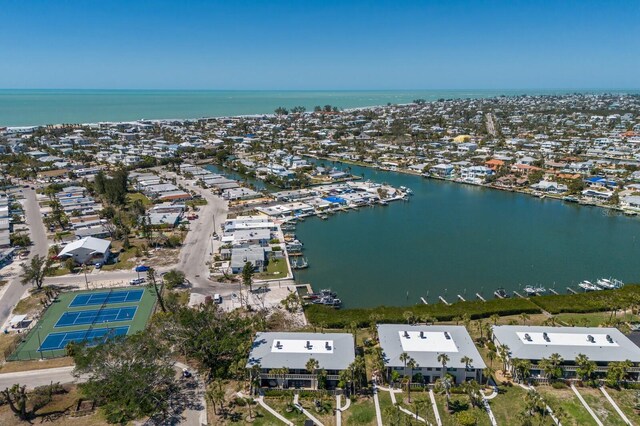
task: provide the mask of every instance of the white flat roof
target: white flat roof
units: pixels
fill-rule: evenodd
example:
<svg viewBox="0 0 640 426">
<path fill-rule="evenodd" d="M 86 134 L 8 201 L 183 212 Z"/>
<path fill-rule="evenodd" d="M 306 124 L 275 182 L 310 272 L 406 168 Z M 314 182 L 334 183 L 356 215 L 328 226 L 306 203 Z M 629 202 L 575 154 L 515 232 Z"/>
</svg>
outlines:
<svg viewBox="0 0 640 426">
<path fill-rule="evenodd" d="M 271 347 L 271 353 L 301 353 L 310 354 L 308 353 L 317 354 L 332 354 L 334 346 L 333 340 L 303 340 L 284 339 L 280 340 L 274 340 Z"/>
<path fill-rule="evenodd" d="M 542 332 L 517 332 L 516 334 L 524 345 L 564 346 L 577 346 L 600 347 L 618 347 L 620 346 L 614 339 L 610 343 L 607 339 L 608 333 L 559 333 L 547 332 L 548 340 L 545 340 Z M 588 336 L 592 336 L 593 342 L 588 340 Z M 530 340 L 527 340 L 525 335 L 529 334 Z"/>
<path fill-rule="evenodd" d="M 443 331 L 423 331 L 421 336 L 421 331 L 399 331 L 398 333 L 403 351 L 408 353 L 411 352 L 458 352 L 458 349 L 450 333 L 448 340 Z"/>
</svg>

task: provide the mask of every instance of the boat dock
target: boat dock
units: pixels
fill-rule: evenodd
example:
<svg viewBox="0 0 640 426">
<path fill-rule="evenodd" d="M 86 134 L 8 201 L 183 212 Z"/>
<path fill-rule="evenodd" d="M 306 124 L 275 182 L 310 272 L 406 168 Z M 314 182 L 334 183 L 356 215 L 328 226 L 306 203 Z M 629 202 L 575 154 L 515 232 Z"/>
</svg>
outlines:
<svg viewBox="0 0 640 426">
<path fill-rule="evenodd" d="M 459 300 L 463 301 L 464 302 L 466 301 L 462 295 L 458 294 L 457 296 Z"/>
<path fill-rule="evenodd" d="M 516 291 L 512 292 L 517 296 L 523 299 L 525 299 L 525 297 L 521 295 L 521 294 Z"/>
<path fill-rule="evenodd" d="M 478 293 L 476 293 L 477 298 L 484 302 L 486 302 L 485 298 L 481 295 Z"/>
<path fill-rule="evenodd" d="M 441 296 L 439 296 L 439 300 L 445 304 L 446 305 L 451 305 Z"/>
<path fill-rule="evenodd" d="M 548 290 L 555 295 L 559 295 L 558 294 L 556 290 L 551 288 L 551 289 Z"/>
<path fill-rule="evenodd" d="M 571 288 L 569 287 L 567 287 L 568 292 L 573 294 L 577 294 L 577 292 Z"/>
<path fill-rule="evenodd" d="M 502 299 L 504 299 L 504 297 L 496 291 L 495 293 L 494 291 L 494 294 L 497 298 Z"/>
<path fill-rule="evenodd" d="M 423 304 L 428 305 L 428 303 L 424 297 L 420 297 L 420 298 L 423 303 Z"/>
</svg>

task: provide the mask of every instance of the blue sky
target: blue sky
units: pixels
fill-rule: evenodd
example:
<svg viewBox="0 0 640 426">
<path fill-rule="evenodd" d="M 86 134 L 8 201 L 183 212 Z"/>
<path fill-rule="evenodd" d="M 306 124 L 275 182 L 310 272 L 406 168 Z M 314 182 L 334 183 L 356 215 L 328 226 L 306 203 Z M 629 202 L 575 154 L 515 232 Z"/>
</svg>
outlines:
<svg viewBox="0 0 640 426">
<path fill-rule="evenodd" d="M 221 1 L 107 0 L 57 1 L 3 0 L 0 9 L 0 88 L 239 89 L 445 89 L 468 88 L 493 89 L 524 88 L 640 88 L 640 0 L 466 1 L 387 1 L 279 0 L 263 1 L 235 0 Z"/>
</svg>

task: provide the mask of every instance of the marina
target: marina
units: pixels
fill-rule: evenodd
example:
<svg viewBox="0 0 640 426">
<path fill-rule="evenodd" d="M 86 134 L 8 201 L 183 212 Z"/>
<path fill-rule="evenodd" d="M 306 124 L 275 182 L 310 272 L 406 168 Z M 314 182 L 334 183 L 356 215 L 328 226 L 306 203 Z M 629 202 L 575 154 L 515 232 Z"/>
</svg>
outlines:
<svg viewBox="0 0 640 426">
<path fill-rule="evenodd" d="M 400 189 L 411 188 L 411 203 L 395 203 L 384 209 L 358 209 L 358 215 L 336 215 L 327 221 L 313 220 L 296 224 L 296 236 L 305 243 L 305 256 L 314 266 L 295 272 L 297 282 L 309 282 L 316 287 L 331 286 L 341 293 L 343 304 L 348 307 L 363 307 L 381 305 L 409 305 L 417 303 L 438 303 L 440 295 L 447 300 L 446 290 L 455 295 L 470 291 L 480 300 L 498 297 L 494 292 L 502 289 L 501 296 L 529 297 L 520 283 L 523 278 L 536 283 L 533 294 L 550 294 L 553 287 L 570 288 L 569 292 L 583 292 L 578 285 L 586 276 L 599 277 L 614 275 L 625 281 L 636 279 L 638 270 L 632 259 L 640 253 L 638 242 L 640 231 L 635 220 L 621 215 L 602 215 L 599 209 L 582 207 L 575 203 L 529 197 L 514 192 L 496 191 L 476 186 L 427 179 L 417 176 L 350 165 L 352 173 L 374 182 L 383 182 Z M 605 245 L 611 249 L 607 256 L 602 256 L 595 250 L 582 251 L 576 248 Z M 340 163 L 332 163 L 336 168 L 347 167 Z"/>
</svg>

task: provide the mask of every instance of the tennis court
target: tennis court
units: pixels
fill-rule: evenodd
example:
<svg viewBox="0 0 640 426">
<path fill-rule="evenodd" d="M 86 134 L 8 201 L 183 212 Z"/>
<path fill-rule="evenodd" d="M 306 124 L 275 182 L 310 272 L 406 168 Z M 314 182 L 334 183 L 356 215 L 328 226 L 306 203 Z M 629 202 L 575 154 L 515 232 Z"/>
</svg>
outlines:
<svg viewBox="0 0 640 426">
<path fill-rule="evenodd" d="M 64 349 L 70 342 L 80 342 L 87 341 L 89 346 L 94 346 L 116 336 L 126 335 L 129 329 L 129 326 L 121 326 L 123 327 L 107 328 L 103 328 L 87 330 L 53 333 L 48 334 L 38 349 L 40 351 Z"/>
<path fill-rule="evenodd" d="M 76 307 L 120 303 L 139 302 L 143 295 L 145 289 L 136 289 L 132 290 L 109 291 L 87 294 L 79 294 L 75 296 L 69 307 Z"/>
<path fill-rule="evenodd" d="M 53 328 L 65 327 L 77 325 L 98 324 L 111 322 L 128 321 L 132 320 L 137 310 L 137 306 L 128 306 L 130 307 L 115 308 L 111 308 L 99 310 L 71 311 L 64 312 Z"/>
</svg>

